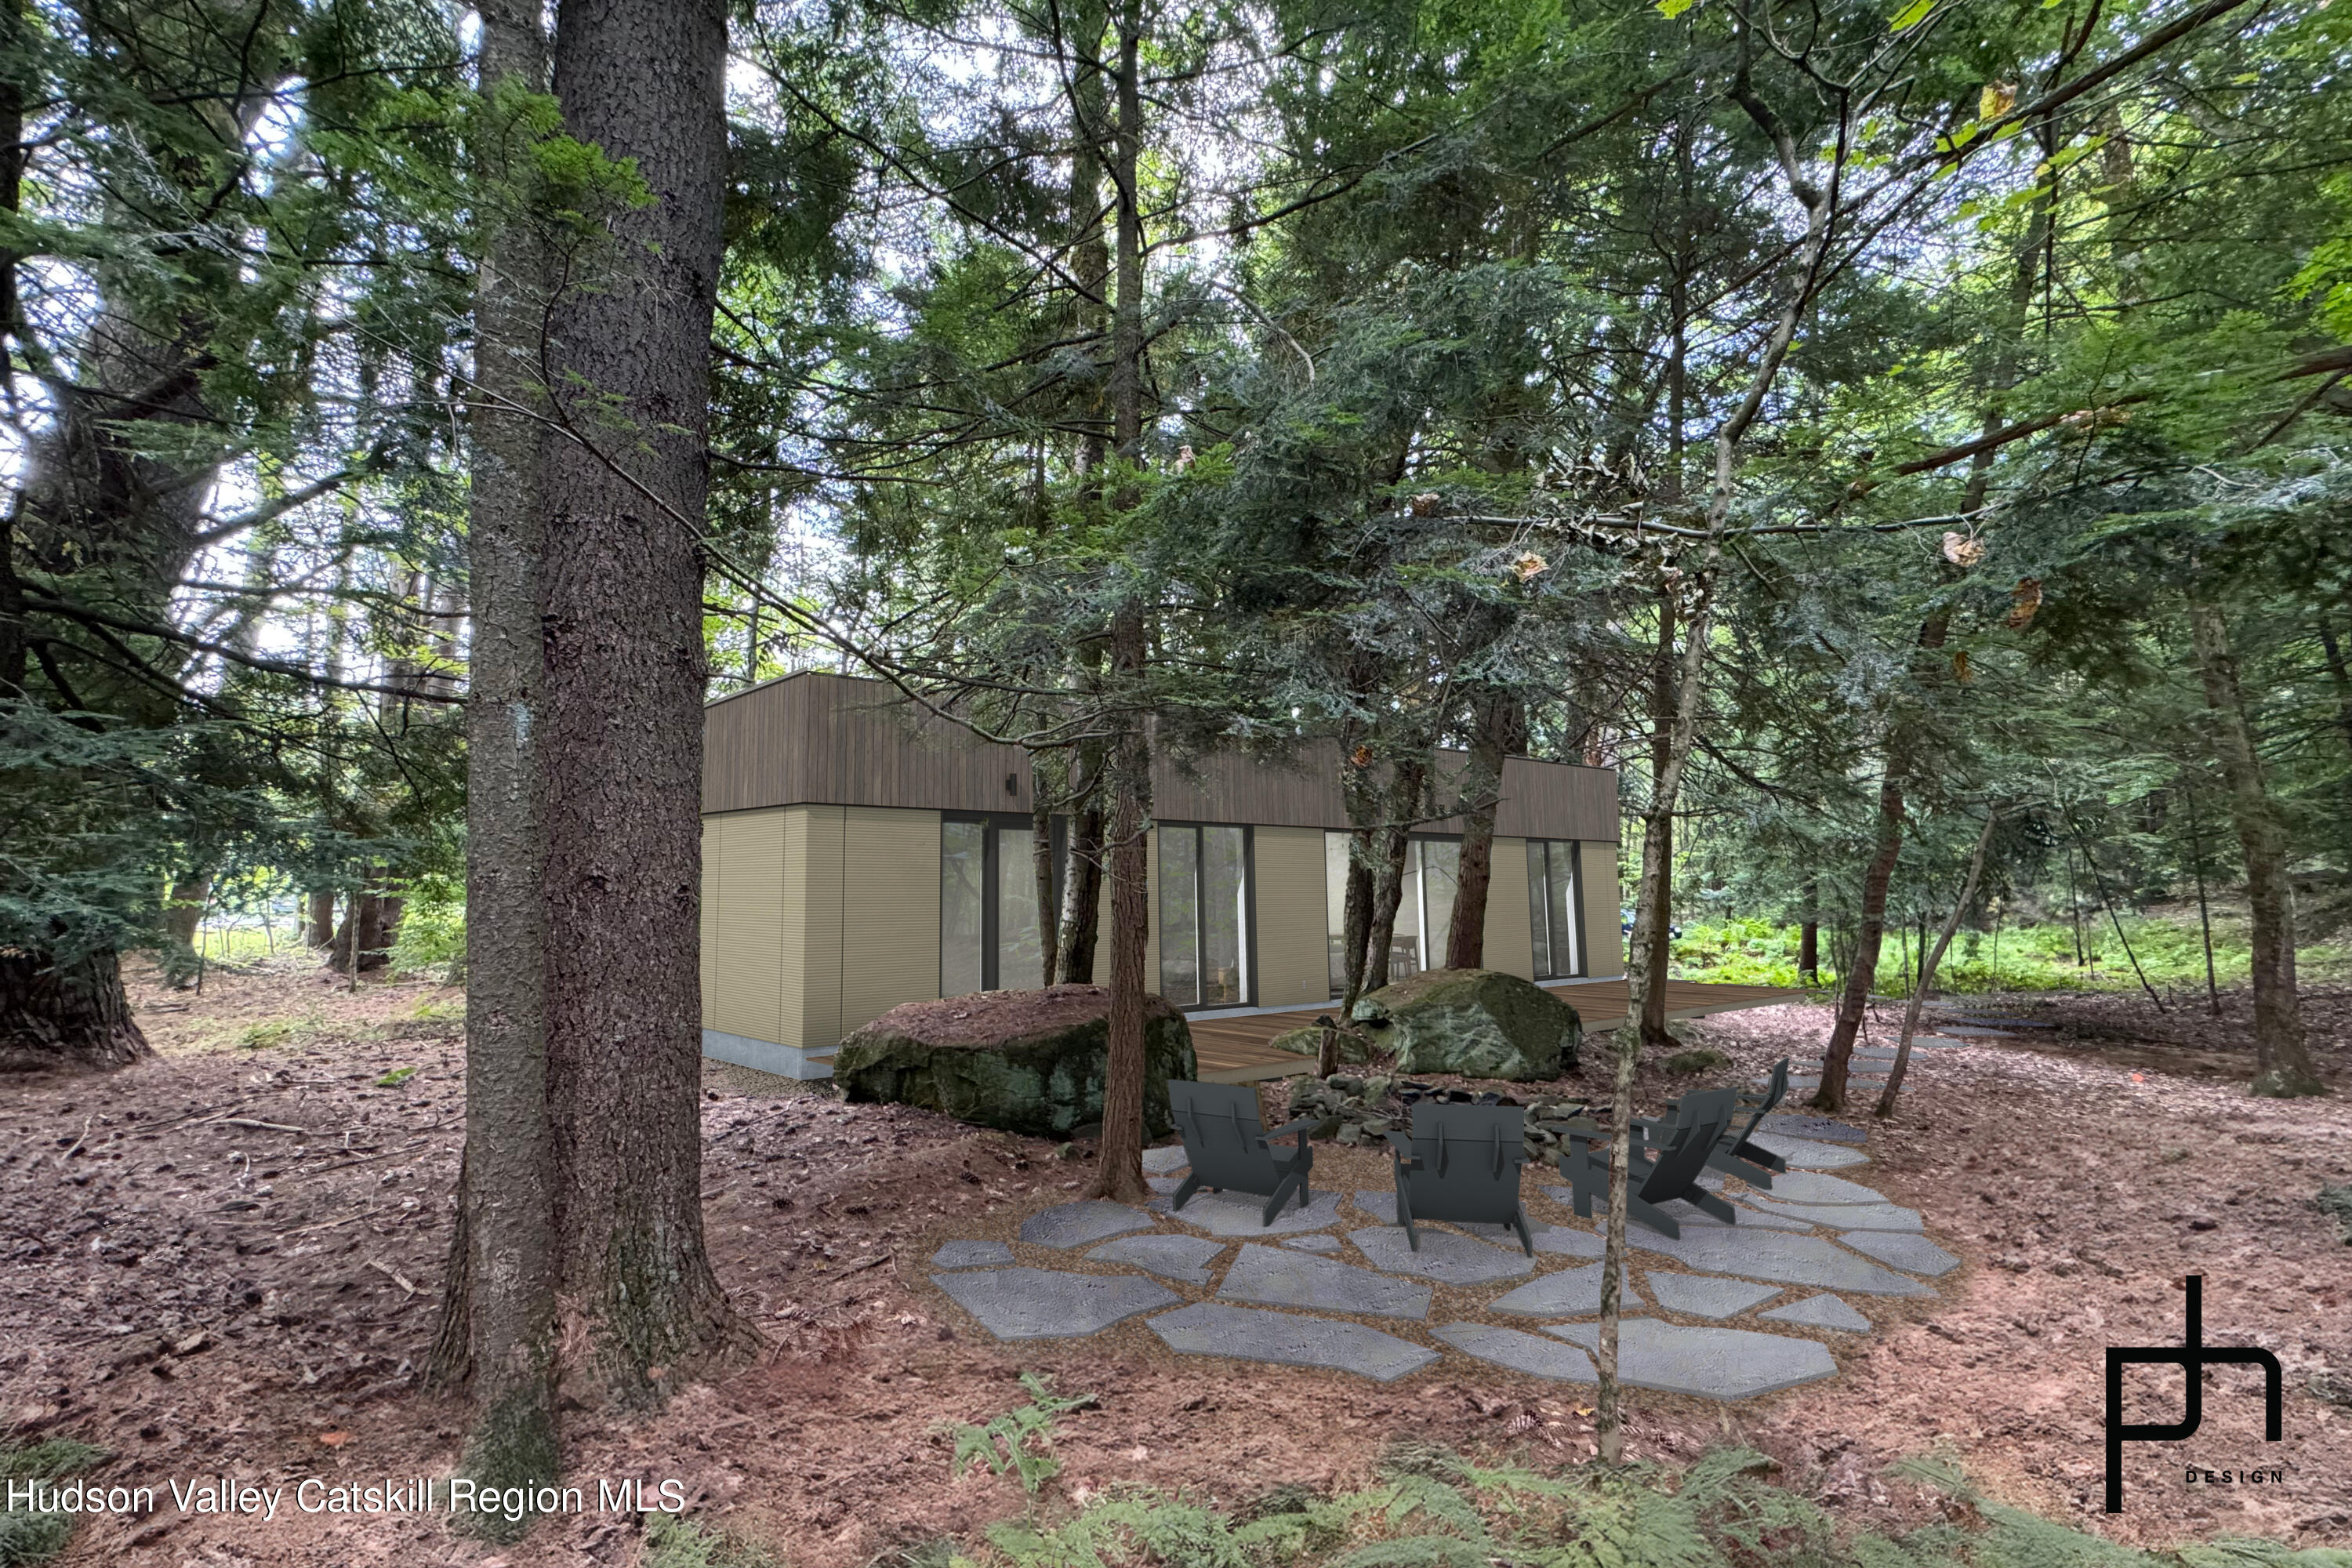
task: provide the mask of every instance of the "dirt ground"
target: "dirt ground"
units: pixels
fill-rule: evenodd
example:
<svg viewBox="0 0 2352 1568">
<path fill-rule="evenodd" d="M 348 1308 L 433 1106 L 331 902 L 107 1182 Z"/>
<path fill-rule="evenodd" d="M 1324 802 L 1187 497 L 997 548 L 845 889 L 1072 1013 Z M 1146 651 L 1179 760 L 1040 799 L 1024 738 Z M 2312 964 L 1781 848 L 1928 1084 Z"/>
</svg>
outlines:
<svg viewBox="0 0 2352 1568">
<path fill-rule="evenodd" d="M 1634 1393 L 1630 1448 L 1669 1463 L 1728 1437 L 1775 1456 L 1787 1481 L 1879 1531 L 1927 1517 L 1923 1495 L 1878 1473 L 1906 1455 L 1948 1454 L 1991 1495 L 2135 1544 L 2253 1534 L 2303 1545 L 2352 1543 L 2352 1408 L 2316 1391 L 2352 1389 L 2352 1251 L 2311 1201 L 2322 1182 L 2352 1183 L 2352 993 L 2311 997 L 2313 1037 L 2339 1097 L 2284 1104 L 2246 1098 L 2242 997 L 2217 1021 L 2116 997 L 1978 999 L 1974 1010 L 2040 1016 L 2061 1026 L 1983 1047 L 1921 1054 L 1898 1117 L 1874 1129 L 1866 1182 L 1925 1214 L 1930 1235 L 1965 1259 L 1938 1296 L 1838 1350 L 1838 1378 L 1735 1406 Z M 93 1479 L 128 1486 L 226 1474 L 268 1486 L 445 1475 L 454 1460 L 459 1410 L 413 1385 L 434 1330 L 461 1131 L 461 994 L 421 983 L 343 984 L 289 960 L 249 974 L 211 973 L 204 996 L 135 990 L 158 1059 L 107 1078 L 12 1080 L 0 1112 L 0 1430 L 15 1440 L 70 1436 L 112 1451 Z M 1452 1359 L 1390 1386 L 1318 1373 L 1174 1358 L 1133 1323 L 1090 1340 L 1000 1346 L 928 1284 L 922 1263 L 941 1238 L 1009 1233 L 1023 1215 L 1071 1195 L 1090 1171 L 1047 1142 L 979 1131 L 919 1110 L 842 1104 L 808 1088 L 714 1064 L 706 1080 L 706 1223 L 718 1273 L 774 1347 L 761 1363 L 681 1394 L 659 1417 L 632 1424 L 568 1413 L 572 1475 L 679 1481 L 696 1514 L 812 1568 L 845 1566 L 1020 1511 L 1012 1478 L 950 1479 L 942 1422 L 981 1420 L 1024 1401 L 1017 1374 L 1036 1368 L 1100 1404 L 1066 1418 L 1057 1491 L 1069 1499 L 1139 1479 L 1235 1502 L 1286 1481 L 1340 1487 L 1364 1480 L 1381 1444 L 1401 1433 L 1556 1466 L 1591 1456 L 1589 1393 Z M 143 1564 L 632 1564 L 641 1554 L 636 1515 L 597 1511 L 544 1521 L 520 1547 L 497 1549 L 455 1535 L 438 1517 L 302 1515 L 289 1495 L 275 1521 L 177 1513 L 86 1524 L 67 1561 Z M 2283 1442 L 2263 1442 L 2259 1373 L 2210 1369 L 2200 1435 L 2126 1450 L 2127 1512 L 2101 1514 L 2104 1347 L 2180 1343 L 2183 1274 L 2203 1273 L 2206 1342 L 2269 1347 L 2286 1367 Z M 1827 1012 L 1796 1005 L 1727 1015 L 1688 1030 L 1753 1074 L 1780 1054 L 1818 1054 Z M 2128 1419 L 2173 1419 L 2179 1373 L 2131 1373 Z M 1374 1155 L 1318 1151 L 1318 1186 L 1385 1185 Z M 2187 1486 L 2189 1469 L 2281 1468 L 2278 1485 Z M 1645 1063 L 1637 1094 L 1647 1110 L 1686 1084 Z M 1595 1053 L 1558 1091 L 1601 1098 L 1605 1075 Z"/>
</svg>

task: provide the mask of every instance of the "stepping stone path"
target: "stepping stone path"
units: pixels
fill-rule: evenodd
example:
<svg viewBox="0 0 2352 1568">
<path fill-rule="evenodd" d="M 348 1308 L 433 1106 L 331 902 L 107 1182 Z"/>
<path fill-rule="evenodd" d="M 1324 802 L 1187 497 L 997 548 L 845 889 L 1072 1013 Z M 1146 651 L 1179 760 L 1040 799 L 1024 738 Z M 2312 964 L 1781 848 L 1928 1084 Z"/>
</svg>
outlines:
<svg viewBox="0 0 2352 1568">
<path fill-rule="evenodd" d="M 1394 1279 L 1334 1259 L 1280 1248 L 1244 1245 L 1236 1262 L 1228 1269 L 1218 1296 L 1229 1300 L 1373 1316 L 1425 1319 L 1433 1293 L 1428 1284 Z"/>
<path fill-rule="evenodd" d="M 1566 1317 L 1599 1313 L 1603 1266 L 1595 1264 L 1555 1272 L 1509 1292 L 1487 1304 L 1490 1311 L 1533 1317 Z M 1641 1299 L 1632 1286 L 1629 1273 L 1621 1275 L 1621 1304 L 1640 1304 Z"/>
<path fill-rule="evenodd" d="M 1857 1183 L 1816 1171 L 1798 1169 L 1772 1174 L 1769 1192 L 1758 1194 L 1762 1201 L 1792 1205 L 1841 1205 L 1882 1204 L 1885 1201 L 1879 1194 Z M 1720 1186 L 1727 1178 L 1711 1172 L 1712 1181 L 1702 1178 L 1703 1185 Z"/>
<path fill-rule="evenodd" d="M 1161 1233 L 1122 1236 L 1090 1250 L 1086 1256 L 1098 1261 L 1132 1264 L 1150 1272 L 1202 1287 L 1211 1282 L 1208 1262 L 1224 1251 L 1224 1242 L 1198 1237 Z"/>
<path fill-rule="evenodd" d="M 1450 1285 L 1467 1286 L 1527 1276 L 1535 1270 L 1535 1260 L 1514 1245 L 1508 1249 L 1454 1232 L 1419 1225 L 1420 1247 L 1415 1251 L 1402 1226 L 1391 1226 L 1352 1230 L 1348 1237 L 1376 1268 Z"/>
<path fill-rule="evenodd" d="M 1841 1298 L 1825 1292 L 1758 1315 L 1762 1319 L 1796 1325 L 1866 1333 L 1873 1328 L 1870 1321 Z"/>
<path fill-rule="evenodd" d="M 1183 1299 L 1156 1282 L 1131 1276 L 1101 1276 L 1013 1268 L 932 1275 L 930 1279 L 1000 1341 L 1079 1337 L 1097 1332 L 1129 1317 L 1180 1303 Z"/>
<path fill-rule="evenodd" d="M 1915 1281 L 1818 1237 L 1764 1231 L 1743 1233 L 1730 1227 L 1687 1231 L 1679 1240 L 1664 1237 L 1639 1226 L 1628 1226 L 1628 1237 L 1634 1249 L 1665 1254 L 1689 1268 L 1794 1285 L 1893 1296 L 1920 1296 L 1933 1293 Z"/>
<path fill-rule="evenodd" d="M 1360 1324 L 1205 1302 L 1194 1304 L 1150 1320 L 1149 1327 L 1176 1352 L 1346 1371 L 1385 1384 L 1409 1374 L 1439 1359 L 1436 1352 Z"/>
<path fill-rule="evenodd" d="M 1632 1386 L 1729 1400 L 1770 1393 L 1833 1375 L 1837 1368 L 1827 1348 L 1816 1341 L 1738 1330 L 1685 1328 L 1651 1318 L 1625 1319 L 1620 1325 L 1619 1364 L 1621 1380 Z M 1590 1349 L 1598 1348 L 1600 1323 L 1556 1324 L 1546 1331 Z"/>
<path fill-rule="evenodd" d="M 1809 1167 L 1819 1170 L 1843 1169 L 1868 1163 L 1868 1156 L 1859 1149 L 1774 1132 L 1769 1128 L 1751 1138 L 1757 1145 L 1780 1157 L 1791 1167 Z"/>
<path fill-rule="evenodd" d="M 1211 1235 L 1228 1238 L 1277 1237 L 1310 1231 L 1328 1230 L 1339 1222 L 1339 1194 L 1334 1191 L 1315 1192 L 1311 1203 L 1303 1209 L 1290 1202 L 1269 1227 L 1262 1219 L 1265 1199 L 1202 1192 L 1191 1198 L 1181 1212 L 1173 1210 L 1169 1196 L 1154 1197 L 1147 1206 L 1158 1213 L 1169 1215 L 1180 1223 L 1207 1230 Z"/>
<path fill-rule="evenodd" d="M 1505 1328 L 1465 1322 L 1439 1325 L 1432 1334 L 1474 1357 L 1522 1373 L 1561 1381 L 1598 1383 L 1592 1362 L 1581 1350 L 1541 1336 Z"/>
<path fill-rule="evenodd" d="M 932 1267 L 946 1269 L 956 1269 L 1012 1265 L 1016 1261 L 1009 1247 L 1001 1242 L 975 1240 L 958 1240 L 945 1243 L 930 1259 Z"/>
<path fill-rule="evenodd" d="M 1089 1265 L 1133 1272 L 1078 1273 L 1024 1266 L 1003 1241 L 949 1240 L 931 1258 L 931 1282 L 1000 1341 L 1083 1337 L 1139 1315 L 1173 1352 L 1341 1371 L 1385 1384 L 1455 1355 L 1516 1374 L 1591 1384 L 1603 1243 L 1593 1221 L 1532 1224 L 1533 1258 L 1507 1226 L 1421 1225 L 1418 1251 L 1395 1222 L 1393 1192 L 1322 1193 L 1264 1225 L 1262 1198 L 1200 1193 L 1177 1215 L 1170 1207 L 1185 1152 L 1174 1145 L 1144 1152 L 1154 1196 L 1144 1208 L 1099 1200 L 1064 1203 L 1027 1216 L 1017 1237 L 1025 1246 L 1085 1252 Z M 1706 1324 L 1636 1317 L 1623 1320 L 1620 1364 L 1628 1385 L 1727 1400 L 1748 1398 L 1834 1374 L 1835 1362 L 1817 1335 L 1870 1332 L 1873 1324 L 1844 1296 L 1927 1297 L 1959 1260 L 1923 1234 L 1919 1215 L 1839 1172 L 1868 1165 L 1865 1130 L 1828 1117 L 1793 1113 L 1768 1117 L 1755 1141 L 1789 1163 L 1769 1190 L 1711 1172 L 1706 1184 L 1737 1195 L 1738 1224 L 1726 1225 L 1685 1202 L 1669 1205 L 1684 1230 L 1672 1239 L 1634 1223 L 1620 1300 Z M 1484 1321 L 1426 1322 L 1440 1290 L 1477 1292 L 1446 1297 L 1450 1312 L 1518 1319 L 1538 1333 Z M 1529 1184 L 1530 1205 L 1570 1210 L 1570 1189 Z M 1885 1068 L 1892 1050 L 1872 1046 L 1858 1055 L 1857 1072 Z M 1784 1330 L 1771 1333 L 1731 1325 L 1735 1319 Z M 1481 1308 L 1484 1287 L 1507 1285 Z M 1244 1242 L 1218 1278 L 1232 1240 Z M 1350 1241 L 1368 1267 L 1345 1259 Z M 1391 1331 L 1352 1319 L 1387 1319 Z"/>
<path fill-rule="evenodd" d="M 1153 1228 L 1153 1222 L 1149 1215 L 1107 1199 L 1061 1204 L 1027 1217 L 1018 1234 L 1024 1242 L 1060 1249 L 1076 1248 L 1124 1233 Z"/>
<path fill-rule="evenodd" d="M 1660 1309 L 1710 1319 L 1724 1319 L 1748 1310 L 1781 1293 L 1780 1287 L 1711 1276 L 1683 1275 L 1653 1270 L 1647 1275 L 1652 1297 Z"/>
<path fill-rule="evenodd" d="M 1858 1231 L 1841 1236 L 1839 1239 L 1849 1247 L 1912 1273 L 1937 1278 L 1957 1267 L 1959 1259 L 1921 1235 Z"/>
<path fill-rule="evenodd" d="M 1776 1203 L 1771 1194 L 1758 1194 L 1753 1201 L 1760 1211 L 1781 1219 L 1857 1230 L 1917 1232 L 1923 1228 L 1922 1215 L 1916 1210 L 1884 1203 L 1867 1204 L 1811 1205 Z"/>
</svg>

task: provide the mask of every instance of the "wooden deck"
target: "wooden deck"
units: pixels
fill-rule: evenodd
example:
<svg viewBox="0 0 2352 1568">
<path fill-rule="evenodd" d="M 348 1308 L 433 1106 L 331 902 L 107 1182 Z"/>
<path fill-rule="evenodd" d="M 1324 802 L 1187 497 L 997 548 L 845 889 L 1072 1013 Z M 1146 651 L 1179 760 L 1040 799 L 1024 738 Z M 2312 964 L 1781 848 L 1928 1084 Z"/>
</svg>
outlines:
<svg viewBox="0 0 2352 1568">
<path fill-rule="evenodd" d="M 1283 1032 L 1309 1025 L 1338 1004 L 1324 1006 L 1244 1016 L 1196 1016 L 1191 1020 L 1191 1033 L 1202 1081 L 1245 1083 L 1312 1071 L 1313 1060 L 1272 1048 L 1265 1043 Z M 1666 1013 L 1670 1019 L 1687 1019 L 1731 1010 L 1776 1005 L 1802 998 L 1802 992 L 1773 987 L 1669 981 Z M 1629 989 L 1625 980 L 1614 980 L 1546 985 L 1576 1007 L 1588 1036 L 1617 1027 L 1628 1016 Z"/>
</svg>

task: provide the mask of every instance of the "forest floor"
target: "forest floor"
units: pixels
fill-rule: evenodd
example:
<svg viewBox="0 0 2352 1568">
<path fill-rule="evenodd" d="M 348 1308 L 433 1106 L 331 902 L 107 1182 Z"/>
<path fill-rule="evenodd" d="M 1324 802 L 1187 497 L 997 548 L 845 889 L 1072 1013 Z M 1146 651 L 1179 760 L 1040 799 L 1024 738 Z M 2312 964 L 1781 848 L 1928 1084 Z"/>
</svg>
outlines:
<svg viewBox="0 0 2352 1568">
<path fill-rule="evenodd" d="M 204 995 L 133 987 L 156 1058 L 110 1077 L 14 1080 L 0 1123 L 0 1438 L 72 1437 L 110 1450 L 91 1479 L 157 1489 L 159 1513 L 86 1523 L 65 1561 L 146 1564 L 632 1564 L 643 1552 L 638 1516 L 594 1510 L 594 1478 L 679 1481 L 697 1515 L 806 1568 L 852 1565 L 1022 1511 L 1013 1477 L 950 1477 L 946 1422 L 981 1421 L 1026 1401 L 1016 1378 L 1033 1368 L 1099 1403 L 1064 1418 L 1049 1507 L 1135 1480 L 1236 1502 L 1284 1484 L 1360 1485 L 1384 1443 L 1402 1435 L 1556 1467 L 1591 1457 L 1589 1392 L 1449 1360 L 1393 1385 L 1269 1366 L 1177 1360 L 1133 1324 L 1086 1341 L 994 1343 L 928 1284 L 923 1260 L 948 1237 L 995 1234 L 1079 1189 L 1090 1171 L 1053 1146 L 715 1065 L 706 1079 L 706 1225 L 715 1268 L 773 1351 L 637 1424 L 569 1414 L 569 1470 L 588 1481 L 591 1507 L 500 1550 L 455 1535 L 440 1517 L 301 1514 L 290 1488 L 302 1476 L 354 1485 L 449 1472 L 460 1411 L 413 1384 L 432 1342 L 462 1131 L 461 993 L 421 983 L 369 981 L 355 992 L 299 959 L 208 977 Z M 2314 1046 L 2340 1090 L 2325 1101 L 2250 1100 L 2241 997 L 2219 1022 L 2121 995 L 1969 998 L 1969 1012 L 2040 1017 L 2061 1027 L 1916 1059 L 1898 1116 L 1873 1126 L 1865 1178 L 1964 1259 L 1923 1310 L 1838 1349 L 1838 1377 L 1735 1406 L 1635 1392 L 1629 1449 L 1672 1466 L 1729 1439 L 1772 1455 L 1783 1484 L 1826 1501 L 1856 1527 L 1895 1532 L 1935 1514 L 1926 1492 L 1881 1475 L 1898 1458 L 1945 1453 L 1991 1497 L 2137 1545 L 2249 1534 L 2303 1546 L 2352 1542 L 2352 1252 L 2312 1200 L 2321 1184 L 2352 1181 L 2352 992 L 2309 998 Z M 2256 1372 L 2215 1369 L 2196 1438 L 2127 1451 L 2128 1512 L 2101 1514 L 2103 1348 L 2182 1342 L 2182 1274 L 2203 1272 L 2206 1341 L 2271 1347 L 2287 1368 L 2283 1442 L 2263 1442 Z M 1727 1015 L 1685 1030 L 1753 1075 L 1780 1055 L 1818 1056 L 1827 1010 L 1794 1005 Z M 179 1513 L 163 1484 L 220 1475 L 289 1489 L 275 1521 Z M 1318 1187 L 1386 1185 L 1378 1156 L 1318 1149 Z M 2179 1374 L 2152 1368 L 2131 1382 L 2130 1419 L 2172 1419 Z M 2282 1468 L 2278 1486 L 2186 1486 L 2186 1468 Z M 1644 1062 L 1636 1096 L 1648 1110 L 1686 1083 Z M 1599 1051 L 1563 1091 L 1604 1096 Z"/>
</svg>

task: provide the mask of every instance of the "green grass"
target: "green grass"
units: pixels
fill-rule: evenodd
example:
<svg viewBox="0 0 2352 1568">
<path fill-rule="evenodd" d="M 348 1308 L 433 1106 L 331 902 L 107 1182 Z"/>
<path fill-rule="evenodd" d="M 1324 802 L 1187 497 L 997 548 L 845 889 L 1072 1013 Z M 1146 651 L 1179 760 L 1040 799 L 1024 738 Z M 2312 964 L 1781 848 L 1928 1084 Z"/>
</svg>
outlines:
<svg viewBox="0 0 2352 1568">
<path fill-rule="evenodd" d="M 12 1568 L 46 1562 L 62 1551 L 79 1521 L 72 1513 L 36 1512 L 29 1508 L 9 1507 L 0 1500 L 0 1568 Z M 0 1447 L 0 1482 L 58 1481 L 85 1469 L 107 1457 L 106 1450 L 69 1439 L 53 1438 L 28 1445 Z"/>
<path fill-rule="evenodd" d="M 682 1517 L 655 1512 L 646 1516 L 643 1568 L 782 1568 L 783 1560 L 763 1547 Z"/>
<path fill-rule="evenodd" d="M 1889 1479 L 1922 1486 L 1944 1499 L 1943 1519 L 1901 1537 L 1844 1533 L 1823 1508 L 1774 1483 L 1770 1461 L 1748 1450 L 1717 1449 L 1678 1475 L 1655 1467 L 1589 1467 L 1560 1472 L 1481 1465 L 1423 1444 L 1392 1447 L 1372 1486 L 1327 1499 L 1291 1486 L 1234 1509 L 1143 1487 L 1107 1494 L 1046 1525 L 1033 1519 L 999 1523 L 952 1559 L 958 1568 L 1486 1568 L 1501 1562 L 1521 1568 L 2352 1568 L 2352 1552 L 2323 1548 L 2297 1552 L 2268 1542 L 2232 1539 L 2157 1552 L 2131 1550 L 1983 1498 L 1948 1465 L 1918 1460 L 1896 1467 Z"/>
</svg>

